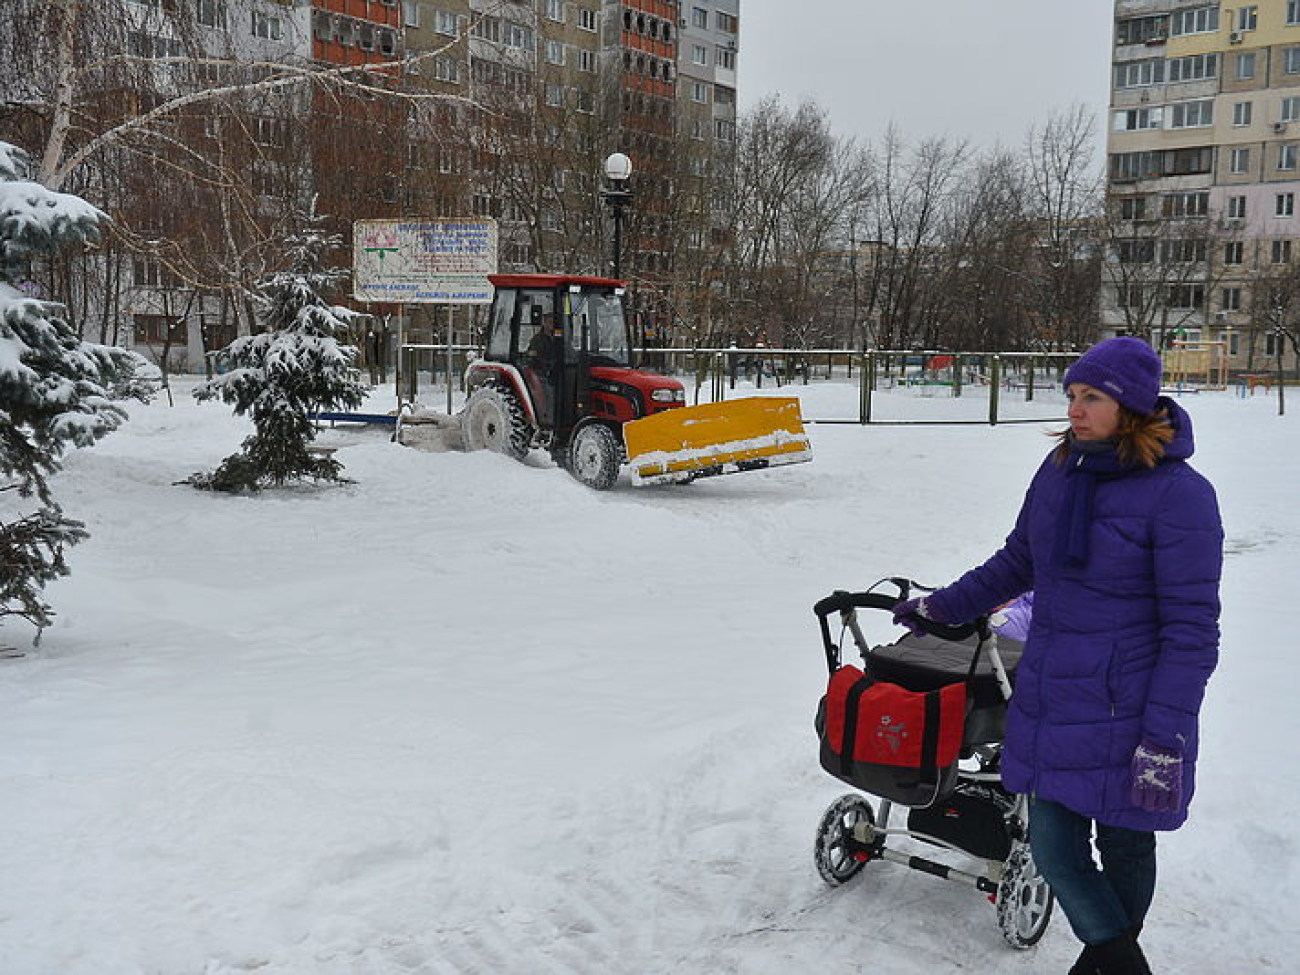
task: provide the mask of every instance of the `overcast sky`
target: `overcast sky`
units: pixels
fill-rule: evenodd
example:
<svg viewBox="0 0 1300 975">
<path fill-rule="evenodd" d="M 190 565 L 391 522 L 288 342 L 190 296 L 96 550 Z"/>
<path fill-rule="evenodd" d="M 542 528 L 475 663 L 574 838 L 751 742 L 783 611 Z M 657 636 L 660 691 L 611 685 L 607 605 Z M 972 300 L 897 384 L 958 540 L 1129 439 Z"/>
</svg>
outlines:
<svg viewBox="0 0 1300 975">
<path fill-rule="evenodd" d="M 776 0 L 740 0 L 741 35 L 738 84 L 742 112 L 775 92 L 790 106 L 810 97 L 829 111 L 834 134 L 875 142 L 892 120 L 911 138 L 945 135 L 967 139 L 978 145 L 1019 145 L 1030 126 L 1080 102 L 1096 113 L 1100 138 L 1107 104 L 1113 8 L 1111 0 Z"/>
</svg>

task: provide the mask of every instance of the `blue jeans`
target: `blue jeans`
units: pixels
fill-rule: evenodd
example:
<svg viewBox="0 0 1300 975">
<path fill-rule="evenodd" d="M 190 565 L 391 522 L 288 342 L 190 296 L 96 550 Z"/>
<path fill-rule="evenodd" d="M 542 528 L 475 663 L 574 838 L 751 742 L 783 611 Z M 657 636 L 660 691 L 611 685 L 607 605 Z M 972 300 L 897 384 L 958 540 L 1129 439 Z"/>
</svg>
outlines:
<svg viewBox="0 0 1300 975">
<path fill-rule="evenodd" d="M 1097 869 L 1092 850 L 1093 821 L 1054 802 L 1033 797 L 1030 802 L 1029 825 L 1031 851 L 1038 869 L 1050 885 L 1078 940 L 1091 945 L 1103 943 L 1141 926 L 1154 895 L 1156 876 L 1156 843 L 1154 833 L 1096 824 L 1096 848 L 1101 858 L 1101 869 Z"/>
</svg>

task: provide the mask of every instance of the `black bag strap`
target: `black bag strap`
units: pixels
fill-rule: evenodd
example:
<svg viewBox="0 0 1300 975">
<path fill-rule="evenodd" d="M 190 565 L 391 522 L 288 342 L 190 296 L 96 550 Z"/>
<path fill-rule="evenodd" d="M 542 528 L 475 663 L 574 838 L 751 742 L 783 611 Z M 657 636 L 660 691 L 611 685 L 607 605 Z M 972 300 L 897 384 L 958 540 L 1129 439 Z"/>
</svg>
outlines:
<svg viewBox="0 0 1300 975">
<path fill-rule="evenodd" d="M 936 690 L 926 693 L 924 703 L 924 730 L 922 738 L 921 754 L 922 772 L 928 772 L 937 768 L 937 754 L 940 730 L 941 706 L 941 691 Z"/>
<path fill-rule="evenodd" d="M 841 774 L 849 775 L 853 764 L 861 697 L 876 683 L 870 676 L 865 675 L 854 683 L 846 696 L 844 736 L 839 758 Z"/>
</svg>

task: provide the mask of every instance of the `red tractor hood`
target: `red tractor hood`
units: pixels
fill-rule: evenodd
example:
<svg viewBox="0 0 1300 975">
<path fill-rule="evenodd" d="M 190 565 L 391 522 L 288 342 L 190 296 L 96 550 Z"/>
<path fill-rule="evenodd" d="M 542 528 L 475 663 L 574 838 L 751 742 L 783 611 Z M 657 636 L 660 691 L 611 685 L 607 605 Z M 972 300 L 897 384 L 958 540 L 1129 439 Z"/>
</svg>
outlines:
<svg viewBox="0 0 1300 975">
<path fill-rule="evenodd" d="M 647 395 L 655 389 L 685 390 L 683 384 L 675 379 L 651 372 L 624 367 L 604 366 L 592 366 L 589 373 L 593 379 L 630 386 Z"/>
</svg>

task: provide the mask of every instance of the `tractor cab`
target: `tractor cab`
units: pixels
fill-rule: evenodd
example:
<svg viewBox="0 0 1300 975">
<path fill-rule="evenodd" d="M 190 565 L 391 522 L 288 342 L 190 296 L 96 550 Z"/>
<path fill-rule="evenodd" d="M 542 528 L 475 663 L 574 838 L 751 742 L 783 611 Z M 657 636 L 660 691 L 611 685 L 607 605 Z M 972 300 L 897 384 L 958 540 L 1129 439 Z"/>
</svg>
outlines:
<svg viewBox="0 0 1300 975">
<path fill-rule="evenodd" d="M 518 418 L 507 418 L 513 440 L 506 450 L 520 456 L 532 445 L 548 447 L 559 462 L 569 465 L 573 438 L 585 425 L 598 424 L 611 429 L 613 442 L 620 445 L 622 423 L 685 404 L 684 387 L 677 380 L 633 368 L 633 349 L 624 304 L 623 283 L 610 279 L 562 275 L 518 274 L 490 276 L 495 292 L 489 316 L 484 358 L 470 366 L 466 381 L 472 396 L 478 387 L 491 387 L 507 399 L 506 408 Z"/>
</svg>

